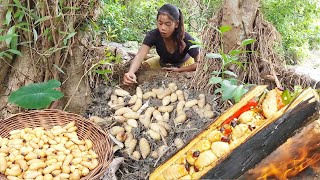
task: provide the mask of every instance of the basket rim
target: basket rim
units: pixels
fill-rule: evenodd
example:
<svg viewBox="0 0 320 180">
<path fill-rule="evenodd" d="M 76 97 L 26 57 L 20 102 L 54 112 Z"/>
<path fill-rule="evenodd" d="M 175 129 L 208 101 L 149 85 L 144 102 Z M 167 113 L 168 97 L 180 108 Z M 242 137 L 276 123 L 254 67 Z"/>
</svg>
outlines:
<svg viewBox="0 0 320 180">
<path fill-rule="evenodd" d="M 83 120 L 89 123 L 99 130 L 103 135 L 108 136 L 106 132 L 99 126 L 93 122 L 82 116 L 81 115 L 69 112 L 58 109 L 44 109 L 42 110 L 32 110 L 24 112 L 20 112 L 15 114 L 13 114 L 3 119 L 0 119 L 0 122 L 5 121 L 18 116 L 31 114 L 42 113 L 59 113 L 69 115 L 75 116 L 82 120 Z"/>
</svg>

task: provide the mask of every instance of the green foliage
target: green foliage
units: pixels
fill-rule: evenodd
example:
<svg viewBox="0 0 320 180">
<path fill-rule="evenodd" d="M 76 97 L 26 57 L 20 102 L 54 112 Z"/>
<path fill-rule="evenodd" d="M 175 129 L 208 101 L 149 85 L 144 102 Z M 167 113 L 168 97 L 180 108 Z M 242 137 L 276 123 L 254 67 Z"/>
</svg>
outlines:
<svg viewBox="0 0 320 180">
<path fill-rule="evenodd" d="M 24 30 L 28 28 L 28 24 L 24 22 L 23 21 L 23 16 L 29 12 L 21 5 L 20 1 L 16 0 L 14 0 L 13 3 L 8 6 L 8 10 L 6 13 L 4 25 L 8 27 L 7 31 L 5 33 L 5 29 L 0 29 L 0 31 L 4 35 L 0 36 L 0 43 L 4 41 L 8 48 L 3 51 L 0 51 L 0 59 L 2 58 L 6 58 L 13 59 L 13 55 L 17 55 L 22 56 L 21 52 L 18 50 L 18 46 L 19 30 Z M 17 10 L 13 11 L 15 6 Z M 11 24 L 15 24 L 11 26 L 10 27 Z"/>
<path fill-rule="evenodd" d="M 221 43 L 220 50 L 219 48 L 219 53 L 210 53 L 206 54 L 206 58 L 217 59 L 221 59 L 222 63 L 221 70 L 219 73 L 220 74 L 221 73 L 223 79 L 225 74 L 232 75 L 236 75 L 234 74 L 229 74 L 234 72 L 226 71 L 226 67 L 227 67 L 233 64 L 238 66 L 243 67 L 243 62 L 238 61 L 239 59 L 239 55 L 244 53 L 251 52 L 253 51 L 241 50 L 238 49 L 232 50 L 228 53 L 224 53 L 223 43 Z M 232 27 L 230 26 L 222 26 L 217 30 L 220 34 L 221 39 L 223 35 L 223 33 L 230 31 Z M 246 39 L 241 43 L 240 48 L 242 48 L 247 45 L 251 44 L 257 40 L 251 39 Z M 221 41 L 222 42 L 222 38 Z"/>
<path fill-rule="evenodd" d="M 97 23 L 100 32 L 108 33 L 107 37 L 111 37 L 111 33 L 113 38 L 105 38 L 105 40 L 110 41 L 124 42 L 129 40 L 130 41 L 141 41 L 146 31 L 150 30 L 155 27 L 156 17 L 158 7 L 163 4 L 164 1 L 160 0 L 160 1 L 155 0 L 145 1 L 134 0 L 126 2 L 107 0 L 103 0 L 103 11 Z"/>
<path fill-rule="evenodd" d="M 196 5 L 194 1 L 176 0 L 168 0 L 167 3 L 170 3 L 175 5 L 180 8 L 184 16 L 185 23 L 185 27 L 188 32 L 196 32 L 201 33 L 201 32 L 208 24 L 208 20 L 212 18 L 215 12 L 221 5 L 223 1 L 221 0 L 197 0 L 197 4 Z"/>
<path fill-rule="evenodd" d="M 239 61 L 239 55 L 245 53 L 250 52 L 252 51 L 240 50 L 239 49 L 231 50 L 227 55 L 223 50 L 223 43 L 221 43 L 221 47 L 220 48 L 219 53 L 208 53 L 205 58 L 216 59 L 220 59 L 222 63 L 220 71 L 214 71 L 210 74 L 212 75 L 209 81 L 209 84 L 220 84 L 220 88 L 219 88 L 215 90 L 215 94 L 220 93 L 222 94 L 222 99 L 225 100 L 229 99 L 233 99 L 236 103 L 240 101 L 240 99 L 248 90 L 245 88 L 249 85 L 246 85 L 242 84 L 238 85 L 237 75 L 233 72 L 226 69 L 226 67 L 230 66 L 231 65 L 236 65 L 242 67 L 243 67 L 243 63 Z M 231 30 L 231 26 L 222 26 L 216 30 L 220 33 L 220 37 L 222 37 L 223 33 L 227 32 Z M 240 48 L 241 48 L 254 42 L 256 41 L 253 39 L 245 39 L 241 44 Z"/>
<path fill-rule="evenodd" d="M 234 100 L 236 103 L 240 101 L 241 97 L 249 90 L 245 89 L 245 85 L 238 85 L 238 80 L 234 78 L 228 78 L 222 79 L 222 78 L 215 75 L 214 75 L 216 71 L 214 71 L 209 81 L 209 84 L 220 84 L 220 88 L 217 88 L 214 92 L 215 94 L 220 93 L 222 94 L 222 98 L 223 100 L 234 99 Z"/>
<path fill-rule="evenodd" d="M 10 94 L 9 98 L 9 102 L 17 105 L 26 109 L 38 109 L 47 108 L 53 100 L 54 101 L 59 99 L 64 96 L 62 95 L 64 94 L 59 91 L 54 89 L 61 87 L 61 82 L 60 82 L 56 80 L 50 80 L 47 82 L 39 83 L 35 83 L 25 86 L 22 87 L 15 91 Z"/>
<path fill-rule="evenodd" d="M 102 76 L 105 80 L 110 82 L 110 77 L 109 79 L 108 75 L 113 73 L 112 68 L 111 70 L 112 65 L 120 63 L 122 60 L 120 56 L 115 56 L 110 53 L 112 52 L 108 52 L 108 51 L 106 48 L 105 55 L 105 59 L 104 59 L 100 61 L 93 67 L 93 71 L 98 74 Z"/>
<path fill-rule="evenodd" d="M 184 1 L 178 0 L 171 0 L 167 1 L 161 0 L 129 0 L 131 1 L 123 0 L 102 0 L 103 4 L 103 11 L 97 22 L 96 21 L 95 31 L 101 34 L 108 32 L 107 35 L 101 35 L 107 41 L 125 42 L 126 41 L 142 41 L 146 32 L 156 27 L 156 19 L 157 11 L 159 7 L 166 3 L 170 3 L 175 5 L 180 8 L 184 16 L 185 29 L 189 32 L 191 31 L 198 32 L 207 24 L 207 20 L 212 17 L 213 12 L 220 6 L 222 0 L 200 0 L 199 6 L 201 10 L 198 12 L 194 12 L 194 10 L 189 8 L 189 4 Z M 192 27 L 191 22 L 194 21 L 198 23 L 198 27 Z"/>
<path fill-rule="evenodd" d="M 307 56 L 309 49 L 319 48 L 320 40 L 320 5 L 319 1 L 309 0 L 263 0 L 262 3 L 262 10 L 268 21 L 272 22 L 275 26 L 282 36 L 284 50 L 288 56 L 296 61 L 298 59 L 303 59 L 303 57 Z"/>
<path fill-rule="evenodd" d="M 70 42 L 69 39 L 75 36 L 77 32 L 71 27 L 67 27 L 69 28 L 68 32 L 63 31 L 57 28 L 56 31 L 59 35 L 59 37 L 53 32 L 53 25 L 43 25 L 51 20 L 61 21 L 63 13 L 67 14 L 66 10 L 71 9 L 78 9 L 75 7 L 64 7 L 64 2 L 59 0 L 59 15 L 54 17 L 42 15 L 42 10 L 37 11 L 30 6 L 28 6 L 18 0 L 13 0 L 12 4 L 4 4 L 8 9 L 5 16 L 5 21 L 2 23 L 5 25 L 5 29 L 0 29 L 1 36 L 0 37 L 0 43 L 5 42 L 7 48 L 0 52 L 0 59 L 7 58 L 13 59 L 13 56 L 16 55 L 23 56 L 19 50 L 19 46 L 29 44 L 27 45 L 37 44 L 37 40 L 41 38 L 42 41 L 47 41 L 55 46 L 48 50 L 48 52 L 45 48 L 43 53 L 40 48 L 35 48 L 38 54 L 46 56 L 49 56 L 59 50 L 67 48 Z M 36 6 L 39 6 L 39 9 L 41 9 L 43 2 L 37 2 Z M 55 42 L 53 36 L 57 36 L 61 41 Z"/>
</svg>

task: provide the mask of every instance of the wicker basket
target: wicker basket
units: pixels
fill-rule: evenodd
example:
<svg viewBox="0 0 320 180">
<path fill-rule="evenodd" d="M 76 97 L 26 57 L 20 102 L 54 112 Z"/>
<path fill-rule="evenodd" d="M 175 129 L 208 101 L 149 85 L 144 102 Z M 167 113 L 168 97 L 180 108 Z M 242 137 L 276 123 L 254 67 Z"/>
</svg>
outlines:
<svg viewBox="0 0 320 180">
<path fill-rule="evenodd" d="M 75 121 L 78 128 L 77 133 L 80 139 L 90 139 L 93 143 L 93 150 L 97 153 L 99 157 L 98 159 L 99 163 L 98 167 L 93 170 L 85 177 L 81 178 L 82 179 L 94 180 L 99 178 L 105 172 L 113 157 L 112 148 L 112 143 L 107 135 L 100 127 L 80 116 L 79 115 L 58 110 L 50 109 L 46 109 L 48 110 L 34 111 L 29 112 L 16 114 L 6 119 L 0 121 L 0 137 L 9 137 L 9 132 L 16 129 L 22 129 L 28 127 L 32 128 L 39 127 L 43 127 L 46 129 L 50 129 L 54 126 L 59 125 L 63 126 L 70 122 Z M 0 175 L 0 179 L 6 179 L 4 175 Z"/>
</svg>

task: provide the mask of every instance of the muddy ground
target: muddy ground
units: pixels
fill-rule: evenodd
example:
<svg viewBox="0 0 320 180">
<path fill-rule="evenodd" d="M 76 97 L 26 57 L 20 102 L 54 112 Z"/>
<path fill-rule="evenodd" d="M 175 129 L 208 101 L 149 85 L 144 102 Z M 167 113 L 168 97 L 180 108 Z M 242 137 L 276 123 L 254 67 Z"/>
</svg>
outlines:
<svg viewBox="0 0 320 180">
<path fill-rule="evenodd" d="M 213 122 L 216 117 L 220 115 L 220 113 L 224 111 L 223 107 L 218 107 L 219 102 L 221 98 L 214 95 L 206 95 L 206 101 L 210 104 L 215 115 L 213 119 L 200 118 L 194 110 L 187 111 L 188 120 L 182 124 L 175 127 L 173 122 L 175 110 L 171 113 L 169 123 L 171 126 L 168 137 L 163 141 L 155 141 L 141 132 L 143 132 L 145 128 L 139 123 L 138 127 L 133 129 L 133 133 L 136 139 L 144 137 L 149 140 L 151 147 L 151 151 L 157 150 L 161 146 L 166 145 L 168 148 L 165 154 L 158 158 L 153 158 L 149 155 L 146 159 L 141 159 L 138 161 L 133 160 L 120 150 L 120 151 L 115 152 L 115 157 L 125 157 L 125 160 L 120 167 L 119 171 L 117 173 L 117 177 L 122 180 L 133 179 L 147 179 L 150 173 L 158 166 L 171 156 L 178 150 L 174 144 L 174 139 L 179 137 L 186 143 L 192 139 L 207 126 Z M 135 92 L 136 86 L 138 85 L 142 88 L 143 92 L 149 91 L 153 88 L 159 88 L 167 85 L 172 82 L 176 83 L 179 89 L 183 90 L 189 94 L 188 99 L 196 99 L 201 92 L 188 88 L 189 82 L 194 73 L 169 73 L 161 71 L 141 71 L 137 74 L 138 80 L 138 84 L 135 86 L 130 87 L 120 86 L 125 90 L 129 91 L 131 95 Z M 95 90 L 93 103 L 87 108 L 84 115 L 85 117 L 94 116 L 98 116 L 104 118 L 109 117 L 113 114 L 114 110 L 110 109 L 108 105 L 110 98 L 110 96 L 114 89 L 114 87 L 107 85 L 102 85 Z M 161 100 L 155 100 L 150 102 L 150 106 L 157 106 L 161 105 Z M 102 126 L 106 132 L 110 127 L 110 123 Z M 112 124 L 113 126 L 118 124 Z"/>
</svg>

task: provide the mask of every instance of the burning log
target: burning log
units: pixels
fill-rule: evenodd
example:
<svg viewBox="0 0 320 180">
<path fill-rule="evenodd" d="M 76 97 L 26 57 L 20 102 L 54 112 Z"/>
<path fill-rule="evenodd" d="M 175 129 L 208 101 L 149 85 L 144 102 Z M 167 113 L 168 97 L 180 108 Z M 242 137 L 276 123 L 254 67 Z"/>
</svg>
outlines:
<svg viewBox="0 0 320 180">
<path fill-rule="evenodd" d="M 319 171 L 320 159 L 320 118 L 302 129 L 301 131 L 288 140 L 275 151 L 273 152 L 253 169 L 250 170 L 240 177 L 239 179 L 266 179 L 270 178 L 275 179 L 287 179 L 295 176 L 309 167 L 310 167 L 316 171 Z"/>
<path fill-rule="evenodd" d="M 305 90 L 289 104 L 285 106 L 279 102 L 279 91 L 275 90 L 270 91 L 265 95 L 266 86 L 258 86 L 247 94 L 242 100 L 231 108 L 221 116 L 182 149 L 156 169 L 150 176 L 150 180 L 175 179 L 198 179 L 202 178 L 215 179 L 224 179 L 237 178 L 249 169 L 253 167 L 283 143 L 291 136 L 295 130 L 303 126 L 311 115 L 315 112 L 319 102 L 319 96 L 310 88 Z M 255 101 L 259 98 L 259 102 Z"/>
<path fill-rule="evenodd" d="M 278 119 L 267 126 L 261 131 L 256 134 L 247 141 L 233 152 L 222 162 L 210 171 L 204 178 L 237 178 L 249 169 L 253 167 L 283 143 L 290 137 L 296 129 L 300 128 L 307 122 L 307 118 L 311 116 L 316 110 L 316 102 L 310 103 L 305 101 L 300 103 L 297 107 L 279 117 Z"/>
</svg>

